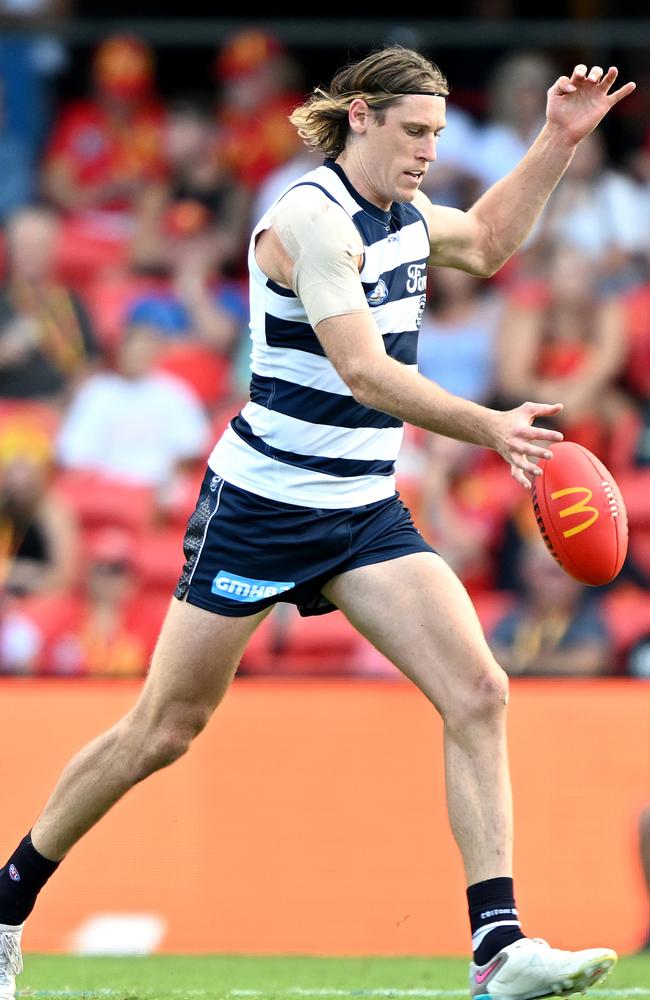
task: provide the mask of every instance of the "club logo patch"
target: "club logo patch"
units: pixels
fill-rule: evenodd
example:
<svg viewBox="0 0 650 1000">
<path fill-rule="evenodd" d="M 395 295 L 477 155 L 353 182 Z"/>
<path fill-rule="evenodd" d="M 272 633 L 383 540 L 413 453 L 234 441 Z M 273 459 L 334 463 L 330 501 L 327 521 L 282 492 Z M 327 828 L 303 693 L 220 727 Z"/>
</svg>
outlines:
<svg viewBox="0 0 650 1000">
<path fill-rule="evenodd" d="M 384 280 L 380 279 L 376 286 L 367 294 L 367 300 L 370 306 L 374 306 L 381 305 L 388 297 L 388 288 Z"/>
<path fill-rule="evenodd" d="M 13 863 L 9 867 L 8 871 L 11 879 L 16 882 L 20 881 L 21 877 L 20 874 Z"/>
<path fill-rule="evenodd" d="M 243 577 L 221 570 L 213 580 L 211 589 L 212 593 L 240 602 L 252 602 L 277 595 L 295 587 L 295 582 L 268 581 Z"/>
</svg>

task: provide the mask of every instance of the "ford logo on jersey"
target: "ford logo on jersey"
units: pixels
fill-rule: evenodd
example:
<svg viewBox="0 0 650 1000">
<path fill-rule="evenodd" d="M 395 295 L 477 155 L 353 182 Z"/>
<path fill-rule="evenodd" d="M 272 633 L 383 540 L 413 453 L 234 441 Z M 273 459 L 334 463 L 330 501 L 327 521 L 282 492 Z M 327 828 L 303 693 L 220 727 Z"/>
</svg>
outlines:
<svg viewBox="0 0 650 1000">
<path fill-rule="evenodd" d="M 211 589 L 213 593 L 241 602 L 252 602 L 277 595 L 295 587 L 295 582 L 289 582 L 269 581 L 242 577 L 222 570 L 218 574 L 213 581 Z"/>
<path fill-rule="evenodd" d="M 374 306 L 382 304 L 388 298 L 388 288 L 384 280 L 380 279 L 376 286 L 367 294 L 367 300 L 370 306 Z"/>
</svg>

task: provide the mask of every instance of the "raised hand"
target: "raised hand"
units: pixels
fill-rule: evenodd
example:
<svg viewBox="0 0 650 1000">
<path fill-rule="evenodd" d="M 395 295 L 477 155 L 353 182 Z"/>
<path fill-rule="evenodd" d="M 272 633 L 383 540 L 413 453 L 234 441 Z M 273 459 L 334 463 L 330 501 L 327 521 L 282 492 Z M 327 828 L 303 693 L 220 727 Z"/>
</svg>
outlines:
<svg viewBox="0 0 650 1000">
<path fill-rule="evenodd" d="M 584 63 L 575 67 L 571 77 L 561 76 L 548 91 L 546 114 L 548 123 L 560 129 L 568 141 L 577 143 L 592 131 L 612 107 L 634 91 L 636 84 L 631 81 L 610 94 L 610 90 L 618 75 L 617 67 L 610 67 L 604 75 L 602 67 L 594 66 L 588 71 Z"/>
<path fill-rule="evenodd" d="M 541 474 L 542 469 L 531 460 L 536 458 L 547 459 L 552 457 L 548 444 L 561 441 L 563 437 L 560 431 L 532 426 L 535 419 L 542 417 L 549 417 L 557 414 L 564 408 L 562 403 L 550 404 L 527 402 L 515 409 L 508 411 L 501 411 L 498 415 L 497 440 L 494 446 L 500 455 L 510 464 L 512 477 L 527 489 L 531 489 L 531 478 Z"/>
</svg>

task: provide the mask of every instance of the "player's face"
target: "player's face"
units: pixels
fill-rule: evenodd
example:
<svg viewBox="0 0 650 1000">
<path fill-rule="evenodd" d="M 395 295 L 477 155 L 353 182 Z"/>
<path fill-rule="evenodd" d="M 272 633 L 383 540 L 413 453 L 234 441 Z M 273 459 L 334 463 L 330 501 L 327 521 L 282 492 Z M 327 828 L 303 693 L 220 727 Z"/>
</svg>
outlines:
<svg viewBox="0 0 650 1000">
<path fill-rule="evenodd" d="M 446 124 L 444 98 L 421 95 L 408 95 L 385 111 L 383 124 L 369 112 L 363 131 L 357 133 L 358 140 L 353 144 L 353 162 L 360 172 L 362 188 L 355 184 L 363 195 L 380 207 L 388 209 L 392 202 L 411 202 L 420 187 L 430 164 L 436 159 L 437 141 Z"/>
</svg>

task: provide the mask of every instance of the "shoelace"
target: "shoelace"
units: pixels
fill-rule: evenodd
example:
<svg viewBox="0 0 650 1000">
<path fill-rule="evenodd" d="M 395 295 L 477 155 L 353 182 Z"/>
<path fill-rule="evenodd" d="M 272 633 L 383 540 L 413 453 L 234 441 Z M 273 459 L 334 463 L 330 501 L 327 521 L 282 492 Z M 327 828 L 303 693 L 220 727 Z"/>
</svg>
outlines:
<svg viewBox="0 0 650 1000">
<path fill-rule="evenodd" d="M 17 935 L 12 933 L 4 932 L 0 934 L 0 949 L 6 957 L 10 972 L 14 975 L 21 974 L 23 967 L 22 957 L 19 940 Z"/>
</svg>

